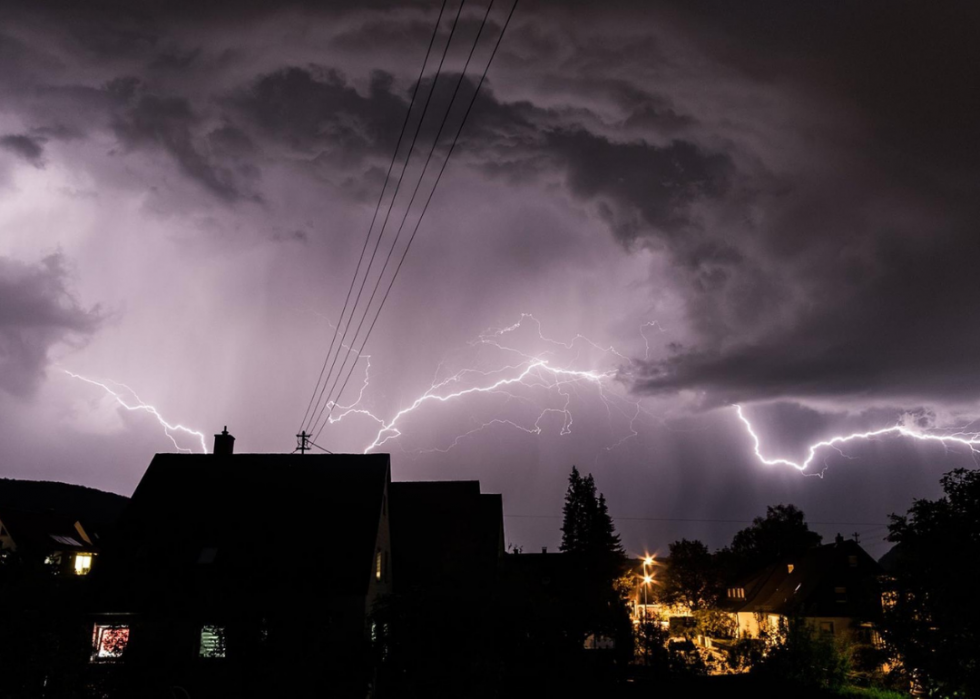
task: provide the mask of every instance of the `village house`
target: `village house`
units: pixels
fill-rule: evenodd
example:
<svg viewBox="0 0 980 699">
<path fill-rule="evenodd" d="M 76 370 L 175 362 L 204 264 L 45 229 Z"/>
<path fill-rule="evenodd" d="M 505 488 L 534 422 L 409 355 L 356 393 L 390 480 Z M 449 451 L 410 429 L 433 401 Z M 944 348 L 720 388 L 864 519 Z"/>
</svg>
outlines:
<svg viewBox="0 0 980 699">
<path fill-rule="evenodd" d="M 388 511 L 390 472 L 388 455 L 233 454 L 233 438 L 217 434 L 214 455 L 159 454 L 154 457 L 119 522 L 92 582 L 98 585 L 92 606 L 89 689 L 109 695 L 147 695 L 179 688 L 191 696 L 313 696 L 329 688 L 333 696 L 365 696 L 372 679 L 370 614 L 375 600 L 394 589 Z"/>
<path fill-rule="evenodd" d="M 496 582 L 501 562 L 505 552 L 502 497 L 498 494 L 481 494 L 479 481 L 405 481 L 390 483 L 393 562 L 398 572 L 399 591 L 406 592 L 421 589 L 466 590 L 468 595 L 492 587 Z"/>
<path fill-rule="evenodd" d="M 17 554 L 28 564 L 43 564 L 55 575 L 87 575 L 92 568 L 99 549 L 79 519 L 48 511 L 31 511 L 4 507 L 0 512 L 0 551 L 6 555 Z"/>
<path fill-rule="evenodd" d="M 772 564 L 727 588 L 721 609 L 730 614 L 737 627 L 737 635 L 741 638 L 758 638 L 765 633 L 771 633 L 792 618 L 801 618 L 817 633 L 828 636 L 869 642 L 873 633 L 873 622 L 880 618 L 881 608 L 880 576 L 882 572 L 877 562 L 854 540 L 846 540 L 838 534 L 834 543 L 815 547 L 804 553 Z"/>
</svg>

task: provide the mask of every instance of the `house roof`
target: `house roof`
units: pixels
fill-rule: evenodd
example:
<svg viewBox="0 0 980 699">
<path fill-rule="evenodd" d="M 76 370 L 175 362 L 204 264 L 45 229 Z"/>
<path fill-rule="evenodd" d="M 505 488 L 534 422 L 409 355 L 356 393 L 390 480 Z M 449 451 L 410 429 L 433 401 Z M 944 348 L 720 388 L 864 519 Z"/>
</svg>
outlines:
<svg viewBox="0 0 980 699">
<path fill-rule="evenodd" d="M 101 571 L 106 580 L 137 586 L 158 598 L 213 596 L 229 600 L 247 592 L 260 594 L 256 601 L 267 602 L 275 591 L 300 599 L 305 591 L 322 595 L 363 595 L 369 584 L 384 494 L 390 477 L 388 454 L 356 455 L 235 454 L 221 455 L 157 454 L 152 461 L 118 523 L 116 535 L 107 545 Z"/>
<path fill-rule="evenodd" d="M 502 502 L 500 494 L 481 494 L 479 481 L 408 481 L 391 483 L 390 494 L 392 549 L 394 560 L 393 572 L 399 589 L 428 585 L 458 585 L 464 583 L 471 587 L 493 579 L 499 559 L 504 552 Z"/>
<path fill-rule="evenodd" d="M 745 599 L 726 599 L 723 607 L 729 611 L 777 614 L 788 616 L 850 617 L 861 618 L 874 616 L 880 609 L 880 594 L 876 583 L 882 569 L 853 539 L 813 548 L 801 555 L 783 559 L 742 580 L 737 586 L 745 590 Z"/>
<path fill-rule="evenodd" d="M 12 508 L 1 508 L 0 513 L 0 523 L 8 533 L 17 548 L 23 551 L 38 554 L 45 554 L 57 551 L 93 551 L 97 548 L 81 534 L 86 530 L 80 526 L 75 518 L 50 512 L 42 511 L 19 510 Z"/>
</svg>

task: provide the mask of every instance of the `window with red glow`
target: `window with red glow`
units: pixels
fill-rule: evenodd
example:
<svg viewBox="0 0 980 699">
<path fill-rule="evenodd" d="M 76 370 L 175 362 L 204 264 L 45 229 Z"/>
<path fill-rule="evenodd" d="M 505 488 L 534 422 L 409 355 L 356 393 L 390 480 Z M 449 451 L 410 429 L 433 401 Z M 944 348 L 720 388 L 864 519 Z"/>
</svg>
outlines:
<svg viewBox="0 0 980 699">
<path fill-rule="evenodd" d="M 124 625 L 110 625 L 96 624 L 94 628 L 93 639 L 92 660 L 109 660 L 121 658 L 129 642 L 129 627 Z"/>
</svg>

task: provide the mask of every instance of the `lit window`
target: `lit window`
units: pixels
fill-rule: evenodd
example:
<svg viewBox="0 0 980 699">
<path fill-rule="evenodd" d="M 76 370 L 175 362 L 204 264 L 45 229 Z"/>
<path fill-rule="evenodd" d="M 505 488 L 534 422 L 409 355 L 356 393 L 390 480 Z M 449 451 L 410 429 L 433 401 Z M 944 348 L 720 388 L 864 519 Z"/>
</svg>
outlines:
<svg viewBox="0 0 980 699">
<path fill-rule="evenodd" d="M 202 626 L 200 638 L 200 657 L 205 658 L 222 658 L 226 657 L 225 631 L 224 627 L 210 625 Z"/>
<path fill-rule="evenodd" d="M 93 558 L 92 554 L 80 553 L 75 556 L 74 568 L 76 575 L 85 575 L 91 570 Z"/>
<path fill-rule="evenodd" d="M 92 653 L 91 660 L 96 661 L 103 660 L 107 661 L 121 658 L 128 644 L 130 631 L 129 627 L 125 625 L 106 625 L 96 624 L 94 628 Z"/>
</svg>

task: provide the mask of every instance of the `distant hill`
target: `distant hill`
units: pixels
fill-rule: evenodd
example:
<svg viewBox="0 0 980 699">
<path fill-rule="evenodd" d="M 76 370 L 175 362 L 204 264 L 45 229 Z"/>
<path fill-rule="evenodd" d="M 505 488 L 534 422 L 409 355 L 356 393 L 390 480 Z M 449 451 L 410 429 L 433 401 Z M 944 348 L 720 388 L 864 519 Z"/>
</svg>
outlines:
<svg viewBox="0 0 980 699">
<path fill-rule="evenodd" d="M 56 513 L 81 520 L 86 527 L 97 529 L 105 529 L 113 525 L 129 501 L 127 497 L 83 486 L 49 481 L 34 481 L 0 478 L 0 513 L 4 507 L 22 510 L 43 511 L 51 510 Z"/>
</svg>

